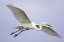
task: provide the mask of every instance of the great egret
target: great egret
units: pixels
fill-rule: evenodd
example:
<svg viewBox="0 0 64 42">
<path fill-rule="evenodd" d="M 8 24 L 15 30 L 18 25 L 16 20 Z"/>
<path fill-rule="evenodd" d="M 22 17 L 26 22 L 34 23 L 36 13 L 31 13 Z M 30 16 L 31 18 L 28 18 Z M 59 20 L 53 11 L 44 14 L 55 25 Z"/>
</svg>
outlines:
<svg viewBox="0 0 64 42">
<path fill-rule="evenodd" d="M 6 5 L 12 12 L 15 17 L 21 24 L 16 27 L 15 29 L 20 29 L 18 31 L 10 33 L 12 34 L 9 35 L 11 35 L 21 30 L 23 30 L 17 34 L 14 35 L 14 37 L 15 37 L 21 33 L 23 31 L 33 29 L 40 31 L 42 31 L 50 35 L 55 36 L 61 38 L 61 37 L 58 33 L 53 30 L 51 25 L 45 22 L 41 22 L 40 24 L 36 24 L 33 22 L 31 22 L 27 16 L 24 11 L 16 7 L 11 4 L 7 4 L 9 5 Z"/>
</svg>

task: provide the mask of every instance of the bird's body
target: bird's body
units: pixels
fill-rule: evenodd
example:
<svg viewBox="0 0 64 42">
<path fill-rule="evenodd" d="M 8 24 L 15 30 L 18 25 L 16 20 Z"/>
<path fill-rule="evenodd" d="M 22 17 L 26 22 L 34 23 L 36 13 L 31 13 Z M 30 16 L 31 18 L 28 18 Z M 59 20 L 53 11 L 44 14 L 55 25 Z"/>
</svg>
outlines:
<svg viewBox="0 0 64 42">
<path fill-rule="evenodd" d="M 37 28 L 35 26 L 35 24 L 36 23 L 32 22 L 30 23 L 26 24 L 28 23 L 24 24 L 21 24 L 21 26 L 23 26 L 25 28 L 31 28 L 29 29 L 33 28 Z"/>
<path fill-rule="evenodd" d="M 16 27 L 18 29 L 19 27 L 19 29 L 26 28 L 30 29 L 41 30 L 42 29 L 38 23 L 39 27 L 39 28 L 35 25 L 38 25 L 33 22 L 32 22 L 28 24 L 22 24 Z M 22 28 L 20 28 L 20 27 L 21 27 Z"/>
<path fill-rule="evenodd" d="M 21 24 L 16 27 L 16 29 L 20 29 L 21 30 L 17 30 L 19 31 L 22 30 L 19 34 L 23 31 L 26 31 L 21 29 L 23 29 L 24 29 L 28 30 L 33 29 L 37 30 L 42 31 L 50 35 L 55 36 L 61 38 L 61 37 L 58 33 L 53 30 L 51 25 L 45 22 L 41 22 L 40 24 L 37 24 L 33 22 L 31 22 L 27 16 L 24 11 L 16 7 L 15 7 L 11 4 L 7 5 L 6 5 L 12 12 L 15 17 Z M 15 33 L 15 32 L 14 31 L 14 33 Z M 13 34 L 13 33 L 12 32 L 12 34 Z M 17 36 L 17 35 L 16 34 L 16 36 Z M 16 31 L 16 32 L 17 32 L 17 31 Z"/>
</svg>

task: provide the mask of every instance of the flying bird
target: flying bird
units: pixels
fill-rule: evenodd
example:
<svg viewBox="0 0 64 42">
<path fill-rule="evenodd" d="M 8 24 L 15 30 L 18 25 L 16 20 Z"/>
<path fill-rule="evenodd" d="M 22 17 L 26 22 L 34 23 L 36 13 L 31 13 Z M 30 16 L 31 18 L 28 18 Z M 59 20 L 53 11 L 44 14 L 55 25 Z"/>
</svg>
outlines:
<svg viewBox="0 0 64 42">
<path fill-rule="evenodd" d="M 11 33 L 10 35 L 14 34 L 15 34 L 14 36 L 15 37 L 19 35 L 20 33 L 24 31 L 33 29 L 38 31 L 42 31 L 46 33 L 47 34 L 58 37 L 58 38 L 62 38 L 61 37 L 57 32 L 53 30 L 51 25 L 45 22 L 41 22 L 40 24 L 36 24 L 36 23 L 30 21 L 30 19 L 29 19 L 24 11 L 16 7 L 11 4 L 7 4 L 6 6 L 11 10 L 13 14 L 17 21 L 18 20 L 20 23 L 21 24 L 17 26 L 14 28 L 19 30 L 16 31 Z M 17 32 L 20 31 L 18 34 L 16 34 L 15 33 Z"/>
</svg>

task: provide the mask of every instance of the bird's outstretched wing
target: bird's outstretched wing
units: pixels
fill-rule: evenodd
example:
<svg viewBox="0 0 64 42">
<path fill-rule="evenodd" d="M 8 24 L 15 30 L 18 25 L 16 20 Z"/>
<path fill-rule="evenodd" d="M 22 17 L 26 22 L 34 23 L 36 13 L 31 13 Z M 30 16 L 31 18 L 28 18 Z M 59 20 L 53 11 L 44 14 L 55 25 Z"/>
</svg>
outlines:
<svg viewBox="0 0 64 42">
<path fill-rule="evenodd" d="M 12 12 L 15 17 L 19 22 L 24 23 L 31 23 L 31 22 L 27 16 L 24 11 L 18 8 L 13 6 L 12 4 L 7 4 L 9 5 L 6 5 Z"/>
<path fill-rule="evenodd" d="M 50 27 L 44 26 L 42 26 L 42 31 L 50 35 L 55 36 L 61 38 L 61 36 Z"/>
</svg>

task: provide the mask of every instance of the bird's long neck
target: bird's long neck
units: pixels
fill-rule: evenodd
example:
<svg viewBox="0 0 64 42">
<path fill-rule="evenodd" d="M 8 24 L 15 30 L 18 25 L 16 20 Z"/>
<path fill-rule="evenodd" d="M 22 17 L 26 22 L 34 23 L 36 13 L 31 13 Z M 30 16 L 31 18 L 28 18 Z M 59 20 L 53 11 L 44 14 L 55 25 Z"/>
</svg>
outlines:
<svg viewBox="0 0 64 42">
<path fill-rule="evenodd" d="M 39 30 L 43 29 L 41 28 L 43 27 L 39 24 L 35 24 L 36 28 L 34 29 Z"/>
</svg>

